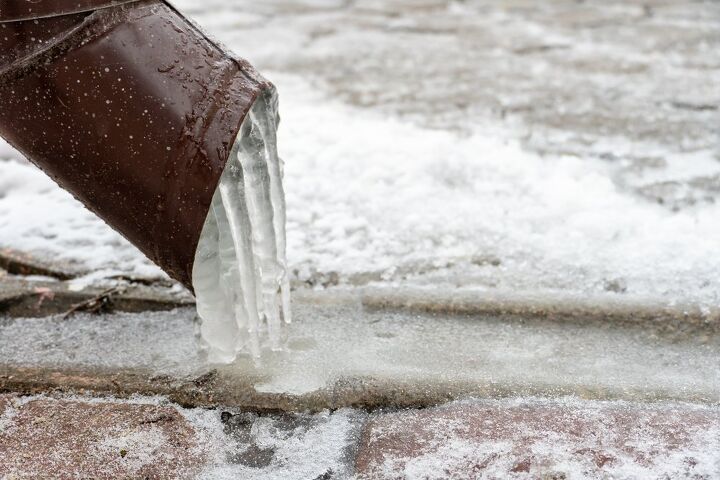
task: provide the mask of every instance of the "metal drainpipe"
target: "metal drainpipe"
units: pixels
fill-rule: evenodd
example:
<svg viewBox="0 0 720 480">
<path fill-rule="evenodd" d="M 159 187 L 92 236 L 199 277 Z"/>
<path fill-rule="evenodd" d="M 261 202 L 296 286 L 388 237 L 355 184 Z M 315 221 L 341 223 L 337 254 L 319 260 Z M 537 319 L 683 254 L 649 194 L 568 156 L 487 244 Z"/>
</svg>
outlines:
<svg viewBox="0 0 720 480">
<path fill-rule="evenodd" d="M 199 238 L 215 190 L 244 117 L 262 90 L 273 87 L 244 60 L 238 59 L 213 42 L 168 3 L 160 0 L 0 0 L 0 135 L 81 202 L 129 240 L 170 275 L 192 291 L 192 267 Z"/>
</svg>

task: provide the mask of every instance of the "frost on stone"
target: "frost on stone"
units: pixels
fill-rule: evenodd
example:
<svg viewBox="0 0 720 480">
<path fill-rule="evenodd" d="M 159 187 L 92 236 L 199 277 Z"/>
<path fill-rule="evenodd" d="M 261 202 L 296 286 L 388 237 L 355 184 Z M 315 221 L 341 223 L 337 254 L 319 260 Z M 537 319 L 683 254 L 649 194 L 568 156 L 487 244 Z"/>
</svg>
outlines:
<svg viewBox="0 0 720 480">
<path fill-rule="evenodd" d="M 522 398 L 503 400 L 472 400 L 448 404 L 434 409 L 393 413 L 372 419 L 367 432 L 368 443 L 356 460 L 363 470 L 360 479 L 389 478 L 417 479 L 476 478 L 650 479 L 717 478 L 720 465 L 720 418 L 716 407 L 668 403 L 644 404 L 616 401 L 587 401 L 569 397 L 557 400 Z"/>
<path fill-rule="evenodd" d="M 262 340 L 266 337 L 272 349 L 279 348 L 281 321 L 290 322 L 290 294 L 285 255 L 286 248 L 285 229 L 285 202 L 282 184 L 282 165 L 277 153 L 276 136 L 278 121 L 276 92 L 272 90 L 262 95 L 255 103 L 243 123 L 216 191 L 199 241 L 193 272 L 193 283 L 197 300 L 198 312 L 202 320 L 199 333 L 207 347 L 211 361 L 228 362 L 233 360 L 239 352 L 248 351 L 254 356 L 259 356 Z"/>
</svg>

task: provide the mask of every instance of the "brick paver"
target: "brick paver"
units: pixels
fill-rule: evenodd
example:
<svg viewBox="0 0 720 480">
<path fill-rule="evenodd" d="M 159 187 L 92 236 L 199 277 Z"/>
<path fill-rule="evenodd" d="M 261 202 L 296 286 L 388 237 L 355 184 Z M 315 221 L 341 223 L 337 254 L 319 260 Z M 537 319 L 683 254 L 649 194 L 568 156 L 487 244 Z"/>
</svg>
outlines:
<svg viewBox="0 0 720 480">
<path fill-rule="evenodd" d="M 437 408 L 379 415 L 366 426 L 356 461 L 357 469 L 362 478 L 384 479 L 497 478 L 686 478 L 703 479 L 720 478 L 720 409 L 682 405 L 638 405 L 614 402 L 582 402 L 573 400 L 558 402 L 530 401 L 457 403 Z"/>
<path fill-rule="evenodd" d="M 200 449 L 194 430 L 175 408 L 150 404 L 123 403 L 108 401 L 78 401 L 63 399 L 33 399 L 26 402 L 18 396 L 0 396 L 0 478 L 7 480 L 15 479 L 76 478 L 113 479 L 136 478 L 151 479 L 192 478 L 194 472 L 204 461 L 205 455 Z"/>
</svg>

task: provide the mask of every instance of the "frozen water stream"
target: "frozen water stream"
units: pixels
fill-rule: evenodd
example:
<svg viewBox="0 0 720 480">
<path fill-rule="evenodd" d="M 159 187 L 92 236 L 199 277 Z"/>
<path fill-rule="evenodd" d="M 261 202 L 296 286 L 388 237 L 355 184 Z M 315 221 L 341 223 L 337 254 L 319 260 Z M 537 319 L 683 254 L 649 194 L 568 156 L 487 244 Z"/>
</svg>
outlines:
<svg viewBox="0 0 720 480">
<path fill-rule="evenodd" d="M 276 146 L 276 133 L 278 121 L 276 91 L 267 92 L 257 100 L 244 121 L 213 199 L 211 208 L 202 232 L 196 254 L 193 276 L 198 312 L 202 320 L 200 332 L 212 361 L 229 362 L 241 351 L 250 351 L 253 356 L 258 356 L 261 348 L 261 334 L 266 332 L 271 349 L 279 349 L 279 333 L 282 319 L 290 323 L 290 295 L 286 264 L 285 203 L 282 181 L 282 168 Z"/>
<path fill-rule="evenodd" d="M 218 389 L 243 396 L 253 392 L 267 396 L 317 396 L 316 402 L 372 401 L 401 394 L 404 399 L 444 399 L 469 395 L 494 396 L 504 391 L 516 395 L 580 394 L 600 398 L 667 398 L 688 400 L 720 398 L 720 343 L 716 334 L 695 335 L 682 339 L 667 339 L 645 328 L 629 329 L 582 322 L 570 324 L 514 317 L 432 315 L 400 311 L 370 311 L 352 297 L 340 301 L 334 293 L 297 294 L 293 306 L 297 320 L 282 331 L 287 347 L 281 351 L 271 351 L 267 341 L 262 347 L 262 360 L 256 362 L 248 354 L 240 355 L 233 364 L 219 368 Z M 193 335 L 194 313 L 191 308 L 169 312 L 106 315 L 99 318 L 82 314 L 70 318 L 0 319 L 0 364 L 54 368 L 107 370 L 136 369 L 178 378 L 201 375 L 214 365 L 208 365 L 199 353 Z"/>
</svg>

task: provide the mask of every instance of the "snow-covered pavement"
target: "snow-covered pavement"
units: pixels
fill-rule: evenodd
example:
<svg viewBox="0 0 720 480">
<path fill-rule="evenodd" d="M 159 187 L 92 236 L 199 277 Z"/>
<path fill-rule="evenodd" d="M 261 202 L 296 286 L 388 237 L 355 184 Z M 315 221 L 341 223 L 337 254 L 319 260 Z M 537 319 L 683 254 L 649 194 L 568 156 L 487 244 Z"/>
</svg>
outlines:
<svg viewBox="0 0 720 480">
<path fill-rule="evenodd" d="M 159 397 L 134 397 L 128 400 L 74 396 L 29 396 L 0 395 L 0 472 L 11 478 L 136 478 L 224 480 L 247 478 L 258 480 L 336 479 L 341 480 L 518 478 L 621 478 L 717 478 L 718 466 L 716 453 L 720 440 L 720 409 L 679 403 L 639 404 L 628 402 L 600 402 L 575 399 L 469 400 L 422 410 L 370 413 L 346 409 L 309 414 L 263 414 L 184 408 Z"/>
<path fill-rule="evenodd" d="M 720 6 L 713 2 L 618 2 L 581 5 L 571 2 L 450 2 L 437 0 L 257 2 L 177 0 L 176 5 L 240 55 L 249 59 L 279 87 L 281 106 L 280 152 L 286 163 L 289 261 L 296 283 L 412 285 L 571 295 L 605 294 L 649 298 L 659 303 L 692 302 L 713 307 L 720 296 L 720 226 L 720 186 Z M 160 273 L 131 246 L 7 146 L 0 143 L 0 245 L 76 262 L 104 276 L 122 271 L 150 278 Z"/>
</svg>

